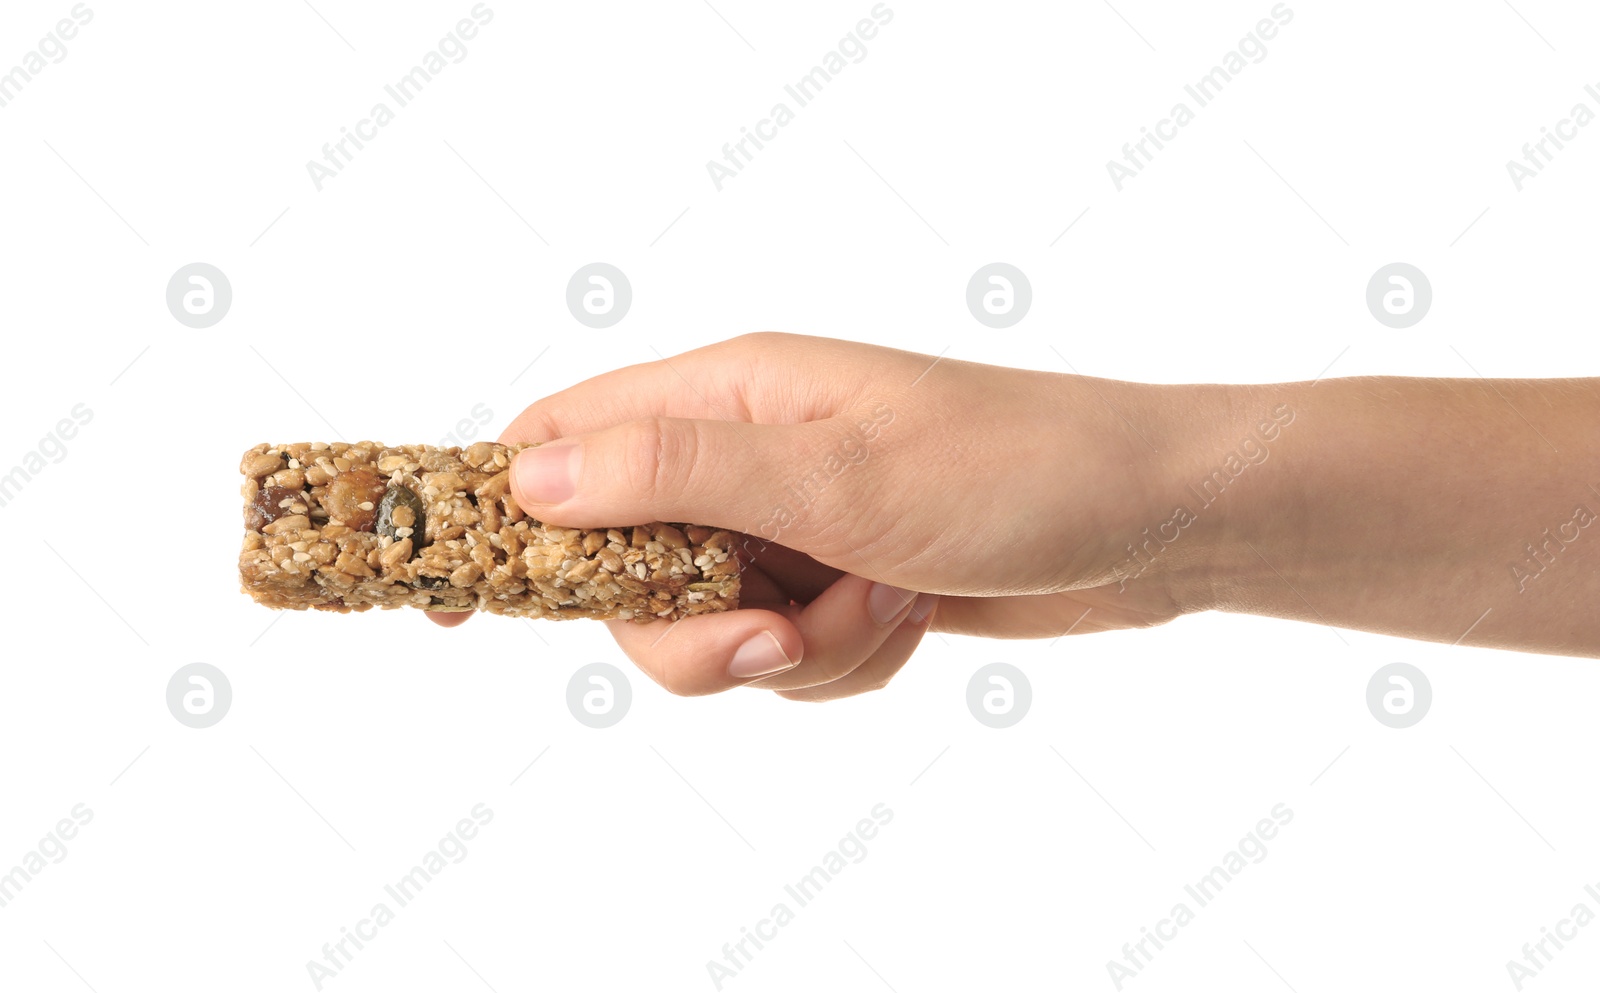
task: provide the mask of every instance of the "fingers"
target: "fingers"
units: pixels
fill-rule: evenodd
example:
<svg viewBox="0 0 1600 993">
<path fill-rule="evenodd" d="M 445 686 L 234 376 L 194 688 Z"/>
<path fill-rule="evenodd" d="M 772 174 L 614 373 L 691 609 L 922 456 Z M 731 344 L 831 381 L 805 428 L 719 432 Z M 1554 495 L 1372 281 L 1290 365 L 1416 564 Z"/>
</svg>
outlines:
<svg viewBox="0 0 1600 993">
<path fill-rule="evenodd" d="M 780 611 L 748 608 L 730 612 L 692 616 L 675 622 L 639 624 L 627 621 L 605 621 L 621 649 L 640 669 L 668 691 L 678 695 L 693 696 L 718 692 L 802 663 L 804 646 L 800 633 L 789 619 Z"/>
<path fill-rule="evenodd" d="M 473 610 L 463 611 L 427 611 L 426 615 L 429 620 L 444 628 L 453 628 L 466 622 L 472 616 Z"/>
<path fill-rule="evenodd" d="M 807 467 L 819 462 L 849 429 L 830 421 L 793 425 L 738 424 L 724 421 L 650 417 L 522 451 L 512 464 L 511 485 L 518 504 L 534 518 L 568 527 L 589 528 L 635 525 L 657 520 L 696 522 L 743 532 L 760 539 L 784 532 L 786 541 L 822 527 L 835 509 L 848 505 L 849 494 L 869 471 L 867 466 L 809 489 Z"/>
<path fill-rule="evenodd" d="M 545 442 L 598 430 L 619 423 L 652 416 L 685 417 L 731 417 L 737 412 L 730 408 L 716 409 L 664 360 L 632 366 L 605 373 L 532 403 L 505 428 L 499 439 L 502 443 Z"/>
<path fill-rule="evenodd" d="M 897 623 L 912 610 L 918 594 L 846 574 L 804 608 L 794 622 L 805 644 L 805 659 L 799 666 L 762 679 L 753 684 L 763 689 L 790 690 L 830 683 L 847 676 L 868 660 L 894 631 Z"/>
<path fill-rule="evenodd" d="M 930 628 L 930 623 L 940 598 L 932 594 L 920 594 L 914 607 L 872 655 L 852 672 L 838 680 L 800 689 L 779 691 L 778 695 L 791 700 L 811 702 L 820 702 L 843 698 L 883 688 L 904 667 Z"/>
<path fill-rule="evenodd" d="M 742 583 L 748 591 L 752 578 L 759 582 L 769 576 L 782 577 L 781 591 L 772 586 L 775 595 L 763 596 L 758 592 L 752 595 L 755 600 L 769 599 L 807 603 L 813 601 L 844 574 L 841 570 L 822 564 L 810 556 L 782 545 L 741 534 L 737 539 L 739 558 L 742 564 Z"/>
<path fill-rule="evenodd" d="M 717 692 L 741 685 L 806 694 L 795 699 L 827 699 L 884 684 L 905 663 L 926 631 L 928 616 L 937 598 L 911 593 L 847 574 L 804 609 L 781 605 L 690 617 L 671 624 L 638 624 L 620 621 L 606 622 L 622 650 L 653 680 L 675 694 L 691 696 Z"/>
<path fill-rule="evenodd" d="M 852 346 L 842 342 L 771 333 L 747 335 L 680 355 L 608 372 L 531 404 L 501 434 L 502 443 L 541 442 L 596 431 L 619 423 L 651 417 L 695 418 L 767 423 L 797 423 L 831 417 L 859 391 L 861 383 L 850 383 L 835 369 L 821 376 L 814 369 L 841 364 L 820 361 L 824 355 Z"/>
</svg>

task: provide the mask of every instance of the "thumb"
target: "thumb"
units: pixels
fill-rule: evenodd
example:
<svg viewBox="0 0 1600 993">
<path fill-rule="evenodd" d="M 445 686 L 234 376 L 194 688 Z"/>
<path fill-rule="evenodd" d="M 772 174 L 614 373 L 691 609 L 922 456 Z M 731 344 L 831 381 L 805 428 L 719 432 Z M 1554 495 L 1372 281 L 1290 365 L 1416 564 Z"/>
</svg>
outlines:
<svg viewBox="0 0 1600 993">
<path fill-rule="evenodd" d="M 823 442 L 824 422 L 777 425 L 653 417 L 547 443 L 518 453 L 511 468 L 512 493 L 523 510 L 537 519 L 564 527 L 589 528 L 637 525 L 655 521 L 696 523 L 758 535 L 792 527 L 799 500 L 784 497 L 785 487 L 799 477 Z M 822 519 L 841 494 L 827 494 L 812 492 L 803 510 L 808 519 Z"/>
</svg>

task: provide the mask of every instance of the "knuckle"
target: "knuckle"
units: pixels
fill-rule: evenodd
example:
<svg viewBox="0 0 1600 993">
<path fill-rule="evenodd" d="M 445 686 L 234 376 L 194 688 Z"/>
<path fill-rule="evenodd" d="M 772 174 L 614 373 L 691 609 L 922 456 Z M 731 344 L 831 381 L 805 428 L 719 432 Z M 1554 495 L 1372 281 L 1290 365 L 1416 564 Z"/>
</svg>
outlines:
<svg viewBox="0 0 1600 993">
<path fill-rule="evenodd" d="M 652 503 L 674 492 L 685 477 L 685 467 L 693 464 L 695 445 L 694 432 L 682 424 L 663 417 L 652 417 L 630 424 L 625 434 L 622 454 L 623 474 L 632 494 Z"/>
<path fill-rule="evenodd" d="M 514 418 L 498 435 L 498 442 L 505 445 L 527 442 L 544 443 L 560 438 L 558 421 L 550 409 L 547 401 L 541 401 L 526 408 Z"/>
<path fill-rule="evenodd" d="M 561 437 L 561 427 L 554 415 L 549 410 L 541 410 L 535 414 L 529 427 L 533 436 L 529 440 L 544 442 L 552 441 Z"/>
</svg>

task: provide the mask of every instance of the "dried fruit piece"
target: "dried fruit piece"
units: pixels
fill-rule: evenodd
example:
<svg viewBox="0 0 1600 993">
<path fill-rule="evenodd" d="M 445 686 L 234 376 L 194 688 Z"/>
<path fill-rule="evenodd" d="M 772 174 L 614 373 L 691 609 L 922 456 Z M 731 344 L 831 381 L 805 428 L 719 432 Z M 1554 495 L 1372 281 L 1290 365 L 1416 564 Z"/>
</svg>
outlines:
<svg viewBox="0 0 1600 993">
<path fill-rule="evenodd" d="M 301 490 L 287 487 L 267 486 L 261 488 L 246 507 L 245 524 L 247 529 L 256 530 L 283 517 L 307 513 L 308 505 Z"/>
<path fill-rule="evenodd" d="M 351 469 L 340 472 L 328 487 L 323 499 L 323 505 L 332 521 L 340 522 L 355 531 L 372 532 L 376 519 L 376 501 L 382 499 L 388 484 L 373 471 L 365 469 Z"/>
</svg>

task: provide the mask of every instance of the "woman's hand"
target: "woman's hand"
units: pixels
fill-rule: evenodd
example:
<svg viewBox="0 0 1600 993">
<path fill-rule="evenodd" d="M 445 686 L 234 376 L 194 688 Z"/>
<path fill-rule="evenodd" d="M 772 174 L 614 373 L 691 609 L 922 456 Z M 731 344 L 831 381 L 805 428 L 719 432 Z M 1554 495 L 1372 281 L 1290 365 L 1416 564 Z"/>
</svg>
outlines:
<svg viewBox="0 0 1600 993">
<path fill-rule="evenodd" d="M 621 647 L 648 675 L 673 692 L 693 695 L 751 684 L 797 699 L 827 699 L 881 687 L 903 666 L 929 629 L 990 637 L 1040 637 L 1160 623 L 1182 611 L 1171 579 L 1198 559 L 1199 537 L 1155 568 L 1129 546 L 1135 535 L 1169 518 L 1171 508 L 1152 505 L 1149 494 L 1165 492 L 1168 467 L 1148 446 L 1161 388 L 972 364 L 849 342 L 759 333 L 600 376 L 531 405 L 502 433 L 501 442 L 545 442 L 519 455 L 513 467 L 513 494 L 531 517 L 568 527 L 622 526 L 660 520 L 700 523 L 741 533 L 742 609 L 666 623 L 608 622 Z"/>
<path fill-rule="evenodd" d="M 930 630 L 988 637 L 1046 637 L 1163 623 L 1182 613 L 1211 609 L 1276 616 L 1428 640 L 1593 657 L 1600 648 L 1600 388 L 1595 380 L 1462 380 L 1371 377 L 1255 386 L 1157 386 L 998 368 L 825 339 L 762 333 L 598 377 L 528 407 L 501 439 L 550 443 L 521 453 L 512 468 L 515 496 L 532 517 L 568 527 L 622 526 L 661 520 L 701 523 L 744 533 L 742 609 L 664 624 L 611 623 L 616 640 L 640 667 L 673 692 L 695 694 L 752 684 L 798 699 L 826 699 L 884 686 Z"/>
</svg>

